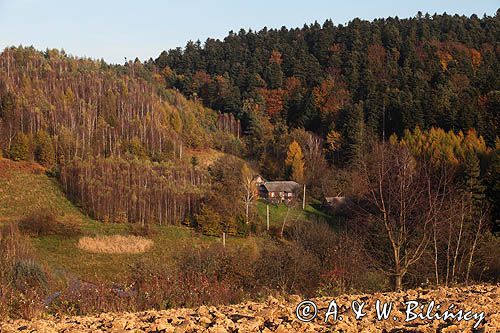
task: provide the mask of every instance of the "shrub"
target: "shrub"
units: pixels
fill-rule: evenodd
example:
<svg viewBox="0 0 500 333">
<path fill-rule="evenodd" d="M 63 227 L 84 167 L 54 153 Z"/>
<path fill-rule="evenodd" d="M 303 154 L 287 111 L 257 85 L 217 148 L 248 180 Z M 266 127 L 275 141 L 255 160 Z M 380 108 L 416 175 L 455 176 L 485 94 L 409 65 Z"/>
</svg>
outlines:
<svg viewBox="0 0 500 333">
<path fill-rule="evenodd" d="M 247 236 L 249 235 L 251 230 L 252 230 L 252 226 L 249 222 L 247 225 L 243 216 L 238 216 L 236 219 L 236 231 L 237 235 L 242 236 Z"/>
<path fill-rule="evenodd" d="M 190 245 L 180 248 L 176 253 L 174 257 L 176 265 L 166 270 L 162 264 L 143 260 L 134 266 L 131 272 L 131 278 L 136 289 L 138 308 L 150 308 L 187 307 L 196 306 L 202 304 L 222 304 L 240 302 L 254 288 L 253 279 L 253 259 L 249 257 L 249 252 L 238 249 L 224 249 L 219 243 L 208 246 L 194 247 Z"/>
<path fill-rule="evenodd" d="M 195 219 L 198 229 L 204 234 L 210 236 L 219 236 L 222 234 L 222 230 L 221 219 L 220 215 L 207 205 L 204 205 L 196 216 Z"/>
<path fill-rule="evenodd" d="M 47 281 L 46 274 L 38 264 L 32 260 L 32 254 L 31 245 L 28 238 L 20 233 L 16 225 L 12 224 L 1 228 L 0 229 L 0 317 L 10 316 L 14 318 L 19 317 L 29 319 L 38 314 L 43 310 L 42 296 L 46 289 L 47 285 Z"/>
<path fill-rule="evenodd" d="M 0 282 L 5 281 L 10 277 L 10 273 L 15 262 L 20 259 L 27 259 L 32 257 L 32 252 L 31 245 L 28 238 L 19 232 L 17 225 L 11 224 L 6 226 L 0 227 Z"/>
<path fill-rule="evenodd" d="M 214 146 L 216 149 L 229 154 L 237 156 L 241 156 L 244 149 L 244 144 L 240 139 L 229 133 L 217 132 L 214 136 L 213 141 L 214 139 Z"/>
<path fill-rule="evenodd" d="M 9 311 L 8 301 L 11 297 L 10 293 L 10 289 L 7 286 L 0 282 L 0 321 L 4 318 L 8 317 Z"/>
<path fill-rule="evenodd" d="M 24 134 L 22 133 L 18 133 L 20 134 L 17 134 L 11 146 L 9 154 L 11 159 L 15 161 L 25 160 L 26 161 L 31 159 L 30 142 L 29 138 Z"/>
<path fill-rule="evenodd" d="M 271 237 L 277 239 L 281 238 L 281 227 L 272 225 L 269 228 L 269 232 L 268 232 Z"/>
<path fill-rule="evenodd" d="M 143 225 L 139 223 L 132 223 L 128 225 L 129 233 L 134 236 L 145 237 L 151 237 L 157 235 L 157 231 L 152 224 L 147 224 Z"/>
<path fill-rule="evenodd" d="M 45 131 L 41 131 L 36 134 L 35 140 L 35 148 L 34 153 L 36 161 L 42 165 L 46 167 L 50 167 L 54 165 L 55 161 L 55 152 L 53 143 L 51 137 Z"/>
<path fill-rule="evenodd" d="M 321 264 L 321 269 L 319 282 L 317 292 L 321 295 L 334 295 L 348 292 L 361 291 L 366 292 L 383 289 L 387 287 L 387 275 L 382 274 L 371 267 L 372 259 L 368 258 L 361 245 L 359 239 L 342 231 L 334 231 L 331 226 L 323 222 L 300 221 L 287 229 L 285 235 L 287 239 L 291 240 L 306 251 L 308 257 L 315 257 Z"/>
<path fill-rule="evenodd" d="M 72 316 L 106 312 L 138 311 L 136 304 L 135 294 L 128 289 L 123 291 L 114 286 L 105 284 L 94 284 L 78 280 L 70 281 L 69 286 L 60 293 L 55 293 L 52 300 L 47 305 L 48 312 L 57 315 L 67 315 Z"/>
<path fill-rule="evenodd" d="M 15 287 L 19 291 L 25 292 L 31 289 L 42 290 L 47 287 L 47 279 L 45 274 L 42 269 L 35 261 L 31 260 L 19 260 L 14 263 L 12 269 L 11 278 L 11 282 Z"/>
<path fill-rule="evenodd" d="M 477 280 L 487 281 L 491 283 L 500 283 L 500 237 L 495 236 L 489 232 L 485 236 L 478 250 L 478 253 L 476 258 L 476 262 L 480 263 L 479 267 L 475 268 L 472 273 L 474 273 L 473 278 Z M 481 267 L 482 269 L 478 268 Z"/>
<path fill-rule="evenodd" d="M 74 222 L 68 219 L 58 220 L 54 213 L 46 209 L 41 209 L 31 213 L 26 217 L 20 220 L 19 224 L 19 228 L 22 232 L 32 236 L 36 236 L 59 235 L 69 237 L 74 237 L 81 234 L 80 227 Z"/>
<path fill-rule="evenodd" d="M 322 222 L 299 221 L 285 230 L 285 237 L 295 242 L 304 249 L 312 254 L 316 257 L 326 266 L 330 265 L 338 256 L 336 253 L 341 242 L 338 234 L 333 230 L 331 226 L 326 223 Z"/>
<path fill-rule="evenodd" d="M 256 277 L 257 281 L 260 285 L 272 290 L 277 290 L 284 293 L 294 293 L 299 294 L 312 295 L 317 286 L 321 266 L 319 261 L 316 257 L 309 254 L 296 244 L 292 242 L 275 242 L 269 244 L 264 247 L 256 264 Z"/>
</svg>

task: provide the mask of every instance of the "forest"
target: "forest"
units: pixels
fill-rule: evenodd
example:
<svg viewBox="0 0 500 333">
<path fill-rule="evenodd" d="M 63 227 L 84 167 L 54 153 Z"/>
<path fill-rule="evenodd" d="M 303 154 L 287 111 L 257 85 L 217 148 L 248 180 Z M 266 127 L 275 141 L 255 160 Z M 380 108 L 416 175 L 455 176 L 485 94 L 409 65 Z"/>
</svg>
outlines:
<svg viewBox="0 0 500 333">
<path fill-rule="evenodd" d="M 475 17 L 419 14 L 409 19 L 390 18 L 365 21 L 356 18 L 345 25 L 335 26 L 331 20 L 293 29 L 288 28 L 232 32 L 222 40 L 207 39 L 203 45 L 199 42 L 188 42 L 185 47 L 162 52 L 154 62 L 169 84 L 187 95 L 200 97 L 206 106 L 236 115 L 242 120 L 249 135 L 256 135 L 256 129 L 264 126 L 262 117 L 267 117 L 274 124 L 282 123 L 291 128 L 302 127 L 326 138 L 330 132 L 338 132 L 349 139 L 346 127 L 356 106 L 362 109 L 367 130 L 380 139 L 384 133 L 402 135 L 405 129 L 439 127 L 446 130 L 463 131 L 474 128 L 484 137 L 489 146 L 493 146 L 498 132 L 498 41 L 498 16 Z"/>
<path fill-rule="evenodd" d="M 317 295 L 435 285 L 449 285 L 474 281 L 498 282 L 500 238 L 500 143 L 499 132 L 500 88 L 500 11 L 489 17 L 418 14 L 408 19 L 391 18 L 368 21 L 355 19 L 342 26 L 329 21 L 292 28 L 231 32 L 223 40 L 189 41 L 185 47 L 164 51 L 155 59 L 129 61 L 122 65 L 68 55 L 62 50 L 37 50 L 32 47 L 7 47 L 0 55 L 0 156 L 15 161 L 33 161 L 42 165 L 47 175 L 56 180 L 68 198 L 86 215 L 100 223 L 130 225 L 134 233 L 149 237 L 160 226 L 181 226 L 208 237 L 258 238 L 263 242 L 258 250 L 246 252 L 213 246 L 202 250 L 183 248 L 176 255 L 177 270 L 164 273 L 161 265 L 139 264 L 131 268 L 129 281 L 135 288 L 130 300 L 116 300 L 101 290 L 106 300 L 80 300 L 78 311 L 160 308 L 210 303 L 229 303 L 276 292 Z M 283 223 L 265 230 L 255 180 L 256 174 L 271 180 L 293 180 L 307 187 L 306 203 L 323 214 L 316 221 L 302 217 L 287 220 L 291 210 L 301 210 L 304 193 L 297 193 L 299 200 L 287 206 Z M 12 254 L 0 266 L 24 276 L 30 288 L 13 285 L 9 274 L 0 274 L 0 297 L 38 295 L 38 270 L 20 265 L 16 254 L 25 252 L 16 226 L 0 232 L 0 248 Z M 322 203 L 326 197 L 347 197 L 351 203 L 348 210 L 338 214 L 330 213 Z M 40 221 L 49 225 L 55 216 L 34 213 L 20 222 L 21 234 L 26 223 Z M 300 258 L 306 255 L 311 259 L 304 267 Z M 67 314 L 71 309 L 62 307 L 57 310 Z M 66 301 L 77 302 L 74 294 Z"/>
<path fill-rule="evenodd" d="M 419 12 L 415 17 L 405 19 L 391 18 L 368 21 L 354 19 L 346 25 L 336 25 L 330 20 L 292 29 L 287 28 L 232 32 L 222 40 L 208 39 L 203 43 L 189 41 L 185 47 L 162 52 L 156 60 L 147 62 L 163 75 L 167 86 L 174 87 L 187 96 L 202 100 L 205 106 L 234 115 L 241 120 L 247 143 L 245 156 L 258 162 L 263 175 L 273 178 L 282 178 L 290 175 L 284 162 L 289 144 L 294 140 L 300 141 L 302 149 L 314 150 L 303 131 L 313 135 L 329 164 L 345 169 L 359 162 L 364 145 L 371 142 L 388 140 L 392 134 L 401 139 L 408 129 L 434 133 L 426 137 L 430 145 L 437 140 L 445 154 L 455 149 L 452 142 L 448 148 L 443 140 L 453 139 L 434 129 L 440 129 L 464 136 L 472 130 L 486 143 L 483 152 L 498 148 L 500 98 L 499 91 L 499 13 L 493 16 L 425 15 Z M 333 195 L 341 191 L 337 188 L 325 191 L 320 185 L 309 177 L 306 181 L 316 195 Z M 488 173 L 490 154 L 480 153 L 481 177 Z M 309 173 L 315 173 L 320 166 L 309 164 Z M 498 220 L 498 205 L 494 203 L 494 220 Z"/>
</svg>

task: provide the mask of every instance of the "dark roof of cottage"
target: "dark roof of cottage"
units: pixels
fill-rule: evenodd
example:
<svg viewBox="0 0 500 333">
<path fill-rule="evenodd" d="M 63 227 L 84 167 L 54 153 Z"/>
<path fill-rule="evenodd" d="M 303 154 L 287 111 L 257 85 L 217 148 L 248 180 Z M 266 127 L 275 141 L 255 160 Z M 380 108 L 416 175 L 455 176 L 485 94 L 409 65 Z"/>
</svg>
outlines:
<svg viewBox="0 0 500 333">
<path fill-rule="evenodd" d="M 268 181 L 261 185 L 265 187 L 269 192 L 292 192 L 300 188 L 300 184 L 294 181 Z"/>
</svg>

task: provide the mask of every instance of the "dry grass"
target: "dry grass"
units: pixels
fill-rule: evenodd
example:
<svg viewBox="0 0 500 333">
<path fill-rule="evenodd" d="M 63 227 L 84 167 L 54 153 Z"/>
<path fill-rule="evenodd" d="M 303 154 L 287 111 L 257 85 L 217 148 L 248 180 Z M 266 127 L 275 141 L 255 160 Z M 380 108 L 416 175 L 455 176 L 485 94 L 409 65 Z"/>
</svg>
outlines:
<svg viewBox="0 0 500 333">
<path fill-rule="evenodd" d="M 151 249 L 153 245 L 153 241 L 139 236 L 131 236 L 113 235 L 111 236 L 83 237 L 79 239 L 78 246 L 81 249 L 90 252 L 97 253 L 120 254 L 134 254 L 146 252 Z"/>
</svg>

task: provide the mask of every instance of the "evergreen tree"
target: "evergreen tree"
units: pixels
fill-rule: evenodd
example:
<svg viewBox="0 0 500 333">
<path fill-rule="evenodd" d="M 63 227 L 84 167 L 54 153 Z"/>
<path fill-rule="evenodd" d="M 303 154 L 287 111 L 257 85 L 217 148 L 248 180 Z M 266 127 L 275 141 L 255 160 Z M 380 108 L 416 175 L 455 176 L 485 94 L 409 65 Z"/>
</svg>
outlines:
<svg viewBox="0 0 500 333">
<path fill-rule="evenodd" d="M 266 78 L 268 83 L 268 87 L 271 89 L 277 89 L 281 87 L 283 83 L 283 73 L 282 73 L 280 65 L 274 62 L 273 62 L 268 65 L 266 72 Z"/>
<path fill-rule="evenodd" d="M 461 188 L 463 192 L 467 195 L 468 199 L 472 201 L 473 206 L 476 207 L 483 201 L 485 197 L 484 193 L 485 191 L 485 187 L 482 183 L 480 177 L 480 162 L 478 157 L 474 150 L 470 149 L 466 152 L 463 168 L 461 176 Z"/>
<path fill-rule="evenodd" d="M 220 111 L 239 113 L 241 102 L 259 90 L 267 90 L 266 96 L 276 102 L 266 107 L 287 116 L 288 123 L 292 128 L 301 126 L 325 137 L 339 109 L 363 102 L 367 132 L 382 136 L 382 103 L 386 101 L 386 124 L 387 136 L 394 132 L 401 136 L 404 129 L 411 129 L 418 125 L 424 128 L 439 127 L 449 130 L 466 130 L 474 126 L 492 147 L 498 129 L 497 102 L 499 60 L 495 53 L 498 16 L 466 17 L 443 15 L 426 15 L 416 19 L 387 18 L 370 22 L 355 19 L 340 29 L 327 20 L 323 26 L 316 24 L 298 29 L 263 30 L 241 34 L 231 34 L 223 41 L 207 40 L 204 47 L 189 42 L 184 53 L 179 49 L 162 52 L 156 63 L 162 72 L 167 68 L 182 79 L 174 86 L 189 96 L 197 90 L 185 82 L 195 82 L 201 70 L 208 81 L 213 80 L 215 88 L 205 90 L 203 100 L 207 105 Z M 300 80 L 301 90 L 289 94 L 281 108 L 281 90 L 287 91 L 289 78 Z M 218 88 L 217 78 L 223 76 L 232 87 Z"/>
<path fill-rule="evenodd" d="M 10 158 L 15 161 L 18 161 L 22 160 L 27 161 L 31 159 L 30 144 L 29 139 L 24 133 L 20 132 L 16 136 L 11 146 L 9 154 Z"/>
<path fill-rule="evenodd" d="M 487 173 L 486 179 L 487 187 L 487 193 L 492 205 L 492 209 L 493 231 L 500 234 L 500 200 L 497 198 L 500 198 L 500 150 L 497 148 L 493 154 Z"/>
<path fill-rule="evenodd" d="M 353 165 L 356 166 L 360 160 L 362 155 L 362 151 L 364 143 L 365 131 L 364 117 L 363 108 L 361 104 L 357 104 L 352 108 L 350 108 L 345 111 L 344 142 L 344 151 L 348 161 Z"/>
<path fill-rule="evenodd" d="M 204 205 L 196 216 L 195 220 L 200 231 L 204 234 L 210 236 L 220 236 L 222 233 L 221 217 L 217 212 L 208 206 Z"/>
<path fill-rule="evenodd" d="M 37 133 L 35 140 L 35 150 L 34 152 L 36 161 L 46 167 L 50 167 L 54 165 L 55 161 L 55 153 L 54 148 L 51 137 L 44 131 L 41 131 Z"/>
</svg>

